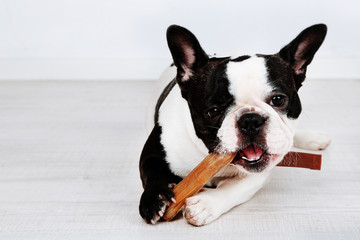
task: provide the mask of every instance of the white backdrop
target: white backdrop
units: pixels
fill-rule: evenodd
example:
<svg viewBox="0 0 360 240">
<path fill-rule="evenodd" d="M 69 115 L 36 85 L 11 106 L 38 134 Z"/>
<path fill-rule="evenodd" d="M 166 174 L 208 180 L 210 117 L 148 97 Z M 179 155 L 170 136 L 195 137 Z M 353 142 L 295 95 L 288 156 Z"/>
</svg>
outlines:
<svg viewBox="0 0 360 240">
<path fill-rule="evenodd" d="M 175 23 L 187 27 L 197 36 L 205 50 L 209 53 L 246 49 L 256 53 L 274 53 L 291 40 L 304 28 L 316 23 L 326 23 L 329 28 L 327 39 L 317 55 L 309 70 L 308 77 L 317 78 L 360 78 L 360 17 L 358 13 L 360 6 L 359 0 L 343 0 L 339 1 L 313 0 L 294 1 L 284 0 L 271 1 L 265 0 L 244 1 L 240 0 L 221 1 L 191 0 L 174 1 L 164 0 L 14 0 L 0 0 L 0 79 L 118 79 L 156 79 L 171 61 L 171 57 L 168 51 L 165 37 L 166 27 Z"/>
</svg>

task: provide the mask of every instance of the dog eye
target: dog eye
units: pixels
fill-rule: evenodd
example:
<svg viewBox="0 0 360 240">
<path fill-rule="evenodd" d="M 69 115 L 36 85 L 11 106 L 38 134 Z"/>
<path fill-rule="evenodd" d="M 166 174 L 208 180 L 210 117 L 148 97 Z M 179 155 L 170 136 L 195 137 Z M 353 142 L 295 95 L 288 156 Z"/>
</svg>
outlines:
<svg viewBox="0 0 360 240">
<path fill-rule="evenodd" d="M 207 117 L 211 118 L 215 118 L 216 116 L 220 115 L 221 111 L 218 107 L 213 107 L 209 109 L 208 109 L 206 113 Z"/>
<path fill-rule="evenodd" d="M 274 95 L 276 96 L 272 96 L 269 104 L 274 107 L 280 107 L 284 106 L 284 105 L 286 101 L 286 96 L 282 95 Z"/>
</svg>

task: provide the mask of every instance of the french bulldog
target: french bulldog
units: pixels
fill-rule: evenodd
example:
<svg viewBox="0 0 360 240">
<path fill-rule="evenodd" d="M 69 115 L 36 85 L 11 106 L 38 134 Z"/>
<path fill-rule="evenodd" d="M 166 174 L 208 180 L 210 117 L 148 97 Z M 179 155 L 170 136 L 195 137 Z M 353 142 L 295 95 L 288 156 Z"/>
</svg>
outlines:
<svg viewBox="0 0 360 240">
<path fill-rule="evenodd" d="M 200 45 L 197 39 L 189 30 L 174 24 L 167 29 L 167 41 L 174 62 L 164 73 L 160 80 L 158 98 L 152 109 L 150 124 L 152 129 L 141 153 L 139 168 L 144 191 L 141 196 L 139 208 L 141 217 L 148 223 L 155 224 L 163 216 L 167 206 L 175 201 L 172 188 L 185 177 L 210 153 L 237 153 L 233 161 L 210 180 L 202 191 L 186 200 L 183 210 L 184 218 L 191 224 L 198 226 L 210 223 L 232 208 L 249 200 L 267 181 L 272 170 L 294 146 L 312 150 L 325 149 L 331 141 L 327 136 L 310 132 L 295 132 L 295 123 L 302 110 L 298 92 L 305 78 L 307 68 L 326 36 L 327 26 L 323 24 L 318 24 L 305 29 L 292 41 L 275 54 L 238 55 L 221 57 L 207 55 Z"/>
</svg>

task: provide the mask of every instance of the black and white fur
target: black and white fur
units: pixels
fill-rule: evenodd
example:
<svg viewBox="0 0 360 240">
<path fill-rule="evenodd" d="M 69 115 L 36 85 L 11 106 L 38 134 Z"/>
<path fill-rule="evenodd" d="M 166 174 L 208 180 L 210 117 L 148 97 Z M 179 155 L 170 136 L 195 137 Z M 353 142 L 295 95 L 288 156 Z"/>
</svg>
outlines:
<svg viewBox="0 0 360 240">
<path fill-rule="evenodd" d="M 329 138 L 323 135 L 303 132 L 295 133 L 294 125 L 301 112 L 301 106 L 298 91 L 304 81 L 307 67 L 324 40 L 327 30 L 326 24 L 318 24 L 304 30 L 277 54 L 269 55 L 260 54 L 223 57 L 210 57 L 204 52 L 195 36 L 187 29 L 174 25 L 168 28 L 167 39 L 174 63 L 161 77 L 159 88 L 162 92 L 158 93 L 159 98 L 152 108 L 151 132 L 140 157 L 140 172 L 144 190 L 140 200 L 139 212 L 146 222 L 153 224 L 162 217 L 166 208 L 174 199 L 172 188 L 194 168 L 211 152 L 224 153 L 238 153 L 233 162 L 214 177 L 200 193 L 187 199 L 184 208 L 184 216 L 189 223 L 198 226 L 210 223 L 235 206 L 249 200 L 266 182 L 274 166 L 278 164 L 294 144 L 305 149 L 317 150 L 326 148 L 330 142 Z"/>
</svg>

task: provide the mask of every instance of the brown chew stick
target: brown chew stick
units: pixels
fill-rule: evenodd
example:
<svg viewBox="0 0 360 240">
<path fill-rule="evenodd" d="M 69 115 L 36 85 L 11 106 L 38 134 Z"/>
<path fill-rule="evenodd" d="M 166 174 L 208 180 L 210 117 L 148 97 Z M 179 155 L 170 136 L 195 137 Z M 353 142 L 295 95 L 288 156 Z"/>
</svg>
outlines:
<svg viewBox="0 0 360 240">
<path fill-rule="evenodd" d="M 294 167 L 302 168 L 306 168 L 314 170 L 320 170 L 321 168 L 321 155 L 317 154 L 304 153 L 300 152 L 289 152 L 277 166 Z"/>
<path fill-rule="evenodd" d="M 187 198 L 196 194 L 212 177 L 233 160 L 237 153 L 229 154 L 217 154 L 211 153 L 196 167 L 173 189 L 175 196 L 176 203 L 172 203 L 167 209 L 165 215 L 162 217 L 167 221 L 171 221 L 175 217 L 182 207 L 186 199 Z"/>
<path fill-rule="evenodd" d="M 163 218 L 167 221 L 171 221 L 177 214 L 181 209 L 186 199 L 194 195 L 214 176 L 223 168 L 227 165 L 233 160 L 237 153 L 229 154 L 230 155 L 222 154 L 217 154 L 211 153 L 195 168 L 191 171 L 187 177 L 185 178 L 173 189 L 175 196 L 176 203 L 172 203 L 167 209 Z M 289 152 L 277 166 L 295 167 L 306 168 L 317 170 L 321 170 L 321 155 L 297 152 Z"/>
</svg>

